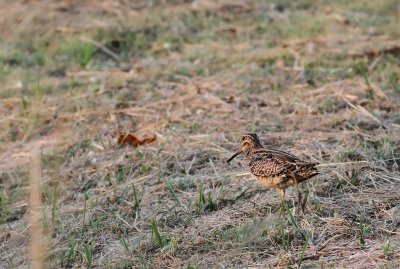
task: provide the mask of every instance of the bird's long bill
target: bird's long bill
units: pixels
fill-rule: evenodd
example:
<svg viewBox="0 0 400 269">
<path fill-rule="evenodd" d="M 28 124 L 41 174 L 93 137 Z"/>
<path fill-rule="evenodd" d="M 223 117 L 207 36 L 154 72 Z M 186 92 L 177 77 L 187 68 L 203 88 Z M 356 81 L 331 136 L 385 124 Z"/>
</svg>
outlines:
<svg viewBox="0 0 400 269">
<path fill-rule="evenodd" d="M 238 155 L 243 151 L 242 148 L 242 146 L 237 152 L 233 154 L 234 155 L 230 157 L 227 161 L 228 164 L 230 161 L 231 161 Z"/>
</svg>

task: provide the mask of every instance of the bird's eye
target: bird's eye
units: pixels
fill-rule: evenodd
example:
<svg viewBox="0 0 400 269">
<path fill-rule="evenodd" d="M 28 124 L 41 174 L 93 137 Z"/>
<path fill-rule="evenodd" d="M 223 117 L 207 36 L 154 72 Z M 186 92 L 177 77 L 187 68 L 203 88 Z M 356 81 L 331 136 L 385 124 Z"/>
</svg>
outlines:
<svg viewBox="0 0 400 269">
<path fill-rule="evenodd" d="M 242 139 L 243 142 L 245 140 L 245 136 L 243 136 Z"/>
</svg>

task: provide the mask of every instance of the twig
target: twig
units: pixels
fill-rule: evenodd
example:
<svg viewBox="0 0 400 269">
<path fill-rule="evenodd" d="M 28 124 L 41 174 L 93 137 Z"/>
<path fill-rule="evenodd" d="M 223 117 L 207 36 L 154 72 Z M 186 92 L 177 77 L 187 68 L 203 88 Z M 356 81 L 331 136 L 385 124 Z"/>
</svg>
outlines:
<svg viewBox="0 0 400 269">
<path fill-rule="evenodd" d="M 338 234 L 330 238 L 321 245 L 318 247 L 318 251 L 320 251 L 326 247 L 330 242 L 335 240 L 339 237 L 343 236 L 343 234 Z"/>
<path fill-rule="evenodd" d="M 343 96 L 342 95 L 342 99 L 351 107 L 376 121 L 377 122 L 383 127 L 386 128 L 386 126 L 378 119 L 369 112 L 366 109 L 359 105 L 355 105 L 351 103 L 348 99 Z"/>
<path fill-rule="evenodd" d="M 318 167 L 324 167 L 329 166 L 344 165 L 350 164 L 363 163 L 371 163 L 367 161 L 355 161 L 353 162 L 344 162 L 338 163 L 334 163 L 320 164 L 315 166 Z"/>
<path fill-rule="evenodd" d="M 391 234 L 400 234 L 400 232 L 396 232 L 385 229 L 381 227 L 377 227 L 380 229 L 383 231 L 384 231 Z"/>
<path fill-rule="evenodd" d="M 216 176 L 217 177 L 219 177 L 218 173 L 210 157 L 209 159 L 210 163 L 213 169 Z"/>
<path fill-rule="evenodd" d="M 121 60 L 120 57 L 109 49 L 104 46 L 100 43 L 96 41 L 83 36 L 80 39 L 84 42 L 91 44 L 92 44 L 99 49 L 112 58 L 118 62 L 122 61 Z"/>
<path fill-rule="evenodd" d="M 136 225 L 139 213 L 139 211 L 136 211 L 135 215 L 134 224 L 133 222 L 133 226 L 139 233 L 140 231 L 137 226 L 138 225 Z"/>
<path fill-rule="evenodd" d="M 251 173 L 249 172 L 245 172 L 243 173 L 239 173 L 234 175 L 239 177 L 244 176 L 251 175 Z"/>
<path fill-rule="evenodd" d="M 133 228 L 129 223 L 122 218 L 117 214 L 115 214 L 117 218 L 118 218 L 125 224 L 130 228 Z"/>
<path fill-rule="evenodd" d="M 321 164 L 315 166 L 317 167 L 323 167 L 327 166 L 344 165 L 349 164 L 366 163 L 373 163 L 385 161 L 400 160 L 400 158 L 390 158 L 392 159 L 388 159 L 373 161 L 359 161 L 349 162 L 333 163 Z"/>
<path fill-rule="evenodd" d="M 186 170 L 186 174 L 189 174 L 193 164 L 194 164 L 194 163 L 196 159 L 196 156 L 198 155 L 195 154 L 190 163 L 188 168 Z"/>
</svg>

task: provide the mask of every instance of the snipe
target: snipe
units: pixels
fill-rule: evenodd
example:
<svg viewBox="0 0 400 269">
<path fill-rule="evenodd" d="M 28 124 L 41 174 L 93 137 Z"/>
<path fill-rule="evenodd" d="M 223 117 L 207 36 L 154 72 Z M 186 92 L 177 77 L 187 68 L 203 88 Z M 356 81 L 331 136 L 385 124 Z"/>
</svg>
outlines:
<svg viewBox="0 0 400 269">
<path fill-rule="evenodd" d="M 295 185 L 298 196 L 298 202 L 301 209 L 301 199 L 302 199 L 298 184 L 319 174 L 319 173 L 316 167 L 317 163 L 313 163 L 302 160 L 292 154 L 282 151 L 263 147 L 260 142 L 256 134 L 251 133 L 242 136 L 242 144 L 240 148 L 232 157 L 227 160 L 228 163 L 241 153 L 245 153 L 250 171 L 261 183 L 267 187 L 279 189 L 283 203 L 285 194 L 285 189 L 291 185 Z"/>
</svg>

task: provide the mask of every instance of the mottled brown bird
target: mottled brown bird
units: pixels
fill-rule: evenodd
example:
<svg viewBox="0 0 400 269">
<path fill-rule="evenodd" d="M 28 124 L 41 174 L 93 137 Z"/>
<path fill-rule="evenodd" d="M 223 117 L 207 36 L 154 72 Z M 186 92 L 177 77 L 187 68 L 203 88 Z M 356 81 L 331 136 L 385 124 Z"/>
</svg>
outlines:
<svg viewBox="0 0 400 269">
<path fill-rule="evenodd" d="M 256 134 L 252 133 L 242 136 L 242 144 L 240 148 L 232 157 L 227 160 L 228 163 L 234 159 L 238 155 L 242 152 L 246 154 L 247 163 L 251 173 L 266 187 L 279 189 L 281 197 L 283 202 L 285 194 L 285 189 L 294 184 L 298 193 L 299 205 L 301 205 L 301 194 L 298 187 L 298 184 L 319 174 L 319 173 L 316 167 L 317 163 L 313 163 L 302 160 L 290 153 L 274 149 L 264 148 L 261 144 Z"/>
</svg>

